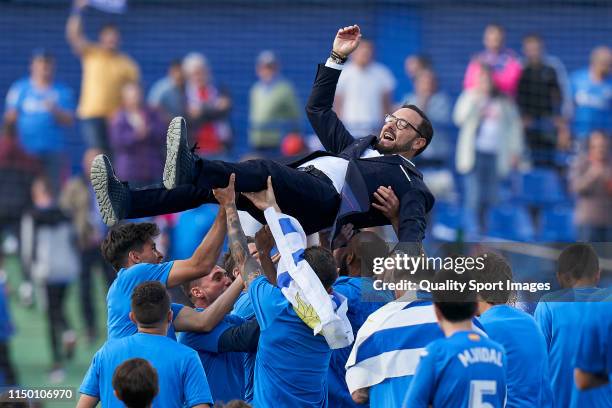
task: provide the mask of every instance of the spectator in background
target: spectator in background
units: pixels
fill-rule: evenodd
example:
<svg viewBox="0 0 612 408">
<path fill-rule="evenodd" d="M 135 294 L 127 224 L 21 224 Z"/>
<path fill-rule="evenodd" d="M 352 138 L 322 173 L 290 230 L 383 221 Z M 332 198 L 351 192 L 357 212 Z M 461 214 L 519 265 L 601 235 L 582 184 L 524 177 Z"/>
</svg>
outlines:
<svg viewBox="0 0 612 408">
<path fill-rule="evenodd" d="M 249 120 L 250 124 L 249 137 L 249 143 L 251 147 L 260 153 L 269 152 L 277 155 L 282 137 L 288 133 L 299 131 L 300 107 L 293 86 L 289 81 L 281 77 L 279 70 L 279 64 L 274 52 L 266 50 L 260 53 L 256 62 L 256 72 L 259 79 L 252 87 L 250 91 Z"/>
<path fill-rule="evenodd" d="M 410 87 L 409 91 L 412 92 L 414 91 L 414 83 L 418 75 L 423 71 L 427 70 L 432 71 L 432 64 L 430 59 L 428 56 L 421 54 L 414 55 L 407 56 L 404 62 L 404 70 L 407 77 L 410 81 Z"/>
<path fill-rule="evenodd" d="M 436 131 L 436 137 L 425 151 L 415 159 L 418 162 L 426 165 L 441 166 L 445 165 L 450 156 L 451 148 L 451 140 L 448 132 L 451 124 L 451 103 L 447 94 L 438 90 L 438 85 L 436 75 L 430 69 L 419 70 L 415 77 L 414 88 L 414 92 L 406 96 L 402 103 L 415 105 L 425 112 Z"/>
<path fill-rule="evenodd" d="M 612 133 L 612 78 L 610 74 L 612 66 L 612 53 L 609 47 L 601 46 L 594 49 L 591 53 L 589 67 L 574 73 L 571 78 L 572 94 L 574 103 L 573 132 L 578 142 L 584 143 L 591 133 L 595 130 L 599 129 Z"/>
<path fill-rule="evenodd" d="M 109 151 L 107 127 L 107 121 L 121 105 L 121 92 L 123 85 L 127 82 L 139 82 L 139 69 L 135 62 L 128 56 L 119 51 L 120 35 L 118 27 L 110 24 L 105 25 L 100 29 L 98 43 L 92 43 L 84 36 L 82 24 L 82 15 L 88 0 L 75 0 L 72 11 L 66 25 L 66 34 L 67 40 L 76 56 L 81 59 L 82 73 L 81 92 L 77 115 L 81 120 L 80 126 L 81 132 L 88 147 Z"/>
<path fill-rule="evenodd" d="M 110 141 L 111 149 L 114 159 L 116 172 L 119 177 L 132 180 L 138 185 L 142 186 L 155 183 L 162 172 L 165 153 L 165 136 L 166 126 L 159 112 L 148 107 L 143 104 L 142 89 L 138 83 L 129 82 L 122 87 L 122 107 L 115 115 L 110 123 Z"/>
<path fill-rule="evenodd" d="M 569 135 L 567 125 L 561 115 L 562 103 L 562 89 L 555 68 L 547 63 L 541 38 L 537 35 L 531 34 L 523 38 L 523 52 L 526 58 L 519 84 L 517 102 L 522 116 L 527 145 L 530 149 L 533 162 L 538 165 L 555 166 L 555 152 L 557 147 L 567 147 L 569 142 Z"/>
<path fill-rule="evenodd" d="M 186 116 L 185 79 L 182 68 L 182 64 L 180 60 L 173 60 L 169 65 L 167 75 L 154 83 L 149 92 L 147 99 L 147 103 L 153 108 L 160 110 L 165 115 L 168 120 L 177 116 Z"/>
<path fill-rule="evenodd" d="M 64 163 L 63 152 L 68 130 L 73 124 L 74 97 L 71 89 L 64 85 L 54 81 L 55 60 L 53 56 L 45 50 L 40 49 L 33 51 L 30 68 L 30 76 L 14 83 L 10 88 L 6 98 L 6 110 L 4 116 L 5 122 L 10 125 L 16 123 L 17 133 L 21 145 L 27 153 L 37 158 L 41 163 L 52 184 L 54 194 L 59 191 Z"/>
<path fill-rule="evenodd" d="M 112 383 L 113 389 L 117 398 L 123 402 L 127 408 L 150 408 L 153 400 L 159 392 L 159 388 L 157 371 L 147 360 L 140 358 L 133 358 L 127 360 L 117 367 L 113 374 Z"/>
<path fill-rule="evenodd" d="M 610 384 L 587 391 L 579 391 L 574 383 L 574 359 L 578 350 L 580 322 L 590 323 L 594 316 L 590 315 L 590 303 L 602 300 L 593 298 L 596 293 L 603 293 L 597 286 L 600 280 L 599 260 L 597 254 L 589 244 L 571 244 L 563 250 L 559 257 L 556 277 L 562 289 L 542 296 L 535 310 L 534 317 L 541 329 L 546 341 L 549 359 L 551 387 L 554 393 L 554 407 L 612 407 L 612 388 Z"/>
<path fill-rule="evenodd" d="M 97 149 L 89 149 L 84 154 L 82 164 L 82 173 L 70 179 L 63 188 L 59 200 L 60 206 L 64 212 L 70 216 L 76 235 L 80 258 L 79 300 L 82 316 L 87 332 L 87 337 L 91 344 L 97 337 L 97 315 L 94 309 L 92 286 L 94 269 L 97 265 L 103 274 L 109 288 L 116 274 L 110 266 L 102 257 L 100 250 L 100 245 L 106 233 L 106 227 L 101 218 L 97 203 L 92 188 L 90 180 L 90 172 L 93 159 L 103 151 Z"/>
<path fill-rule="evenodd" d="M 335 102 L 335 110 L 349 132 L 359 137 L 377 133 L 383 121 L 384 115 L 392 111 L 392 96 L 397 82 L 389 69 L 383 65 L 373 60 L 374 52 L 374 45 L 371 41 L 362 39 L 360 45 L 352 54 L 350 63 L 346 64 L 338 81 Z"/>
<path fill-rule="evenodd" d="M 38 177 L 32 185 L 32 200 L 35 208 L 23 219 L 22 228 L 24 267 L 29 268 L 33 279 L 36 285 L 40 284 L 44 290 L 43 305 L 47 312 L 48 326 L 53 362 L 52 369 L 49 374 L 49 382 L 55 384 L 63 381 L 65 377 L 63 366 L 64 361 L 73 357 L 74 350 L 76 343 L 76 335 L 68 320 L 65 309 L 68 289 L 79 273 L 79 262 L 74 233 L 70 220 L 57 205 L 48 179 L 44 177 Z"/>
<path fill-rule="evenodd" d="M 572 167 L 570 174 L 570 181 L 571 189 L 577 196 L 574 220 L 578 228 L 578 236 L 581 241 L 590 242 L 612 242 L 612 162 L 610 158 L 610 150 L 609 137 L 601 131 L 593 131 L 589 139 L 588 146 L 588 152 L 578 157 Z"/>
<path fill-rule="evenodd" d="M 500 181 L 507 176 L 511 169 L 518 165 L 523 150 L 523 133 L 519 115 L 515 102 L 500 92 L 494 83 L 491 70 L 483 64 L 478 70 L 479 79 L 476 87 L 463 91 L 456 104 L 453 115 L 455 124 L 460 128 L 456 152 L 456 167 L 458 172 L 465 176 L 464 205 L 476 217 L 481 230 L 486 231 L 485 219 L 488 210 L 497 200 L 497 192 Z"/>
<path fill-rule="evenodd" d="M 229 148 L 232 140 L 231 129 L 228 122 L 232 102 L 228 94 L 218 88 L 212 83 L 210 69 L 206 59 L 201 53 L 190 53 L 183 59 L 183 70 L 186 76 L 187 114 L 190 121 L 194 124 L 192 138 L 198 145 L 200 154 L 217 154 L 222 153 Z"/>
<path fill-rule="evenodd" d="M 21 218 L 24 212 L 31 207 L 31 186 L 34 179 L 40 170 L 38 161 L 23 151 L 15 134 L 14 124 L 3 123 L 2 134 L 0 138 L 0 242 L 2 246 L 0 253 L 1 255 L 7 240 L 14 239 L 19 243 Z M 27 269 L 21 268 L 23 275 L 19 290 L 22 304 L 29 307 L 32 303 L 33 289 Z M 0 255 L 0 271 L 5 263 Z"/>
<path fill-rule="evenodd" d="M 516 94 L 521 73 L 521 65 L 515 53 L 511 50 L 504 47 L 505 35 L 505 31 L 502 26 L 495 24 L 489 24 L 486 28 L 484 33 L 483 42 L 485 50 L 473 57 L 467 68 L 464 79 L 464 91 L 477 87 L 479 82 L 481 68 L 485 65 L 491 69 L 492 73 L 493 82 L 498 89 L 505 94 L 514 97 Z"/>
</svg>

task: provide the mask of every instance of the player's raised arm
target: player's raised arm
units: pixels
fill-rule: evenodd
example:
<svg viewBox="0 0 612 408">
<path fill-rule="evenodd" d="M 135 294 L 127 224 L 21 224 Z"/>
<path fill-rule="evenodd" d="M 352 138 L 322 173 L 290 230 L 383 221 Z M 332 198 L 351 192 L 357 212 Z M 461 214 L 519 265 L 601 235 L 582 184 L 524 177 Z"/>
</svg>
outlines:
<svg viewBox="0 0 612 408">
<path fill-rule="evenodd" d="M 226 216 L 224 208 L 221 206 L 213 225 L 203 240 L 190 258 L 185 260 L 179 260 L 175 261 L 169 273 L 167 284 L 168 287 L 173 287 L 181 284 L 207 275 L 213 268 L 220 254 L 225 237 L 226 231 Z"/>
<path fill-rule="evenodd" d="M 227 187 L 213 190 L 214 195 L 218 202 L 224 209 L 227 215 L 228 236 L 230 249 L 235 262 L 240 271 L 243 280 L 246 287 L 258 276 L 261 274 L 261 266 L 249 252 L 247 241 L 239 219 L 238 213 L 235 202 L 235 191 L 234 187 L 235 179 L 235 174 L 232 173 Z"/>
</svg>

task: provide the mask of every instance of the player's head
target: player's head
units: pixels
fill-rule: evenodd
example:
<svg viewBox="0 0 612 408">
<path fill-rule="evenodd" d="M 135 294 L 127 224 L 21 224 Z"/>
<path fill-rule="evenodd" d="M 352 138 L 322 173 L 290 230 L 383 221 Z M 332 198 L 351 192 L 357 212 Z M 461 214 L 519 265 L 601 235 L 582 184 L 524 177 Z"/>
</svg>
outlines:
<svg viewBox="0 0 612 408">
<path fill-rule="evenodd" d="M 568 288 L 584 286 L 594 286 L 598 284 L 600 276 L 599 260 L 597 255 L 591 245 L 583 243 L 577 243 L 569 246 L 562 251 L 559 257 L 558 262 L 557 277 L 560 284 L 563 288 Z"/>
<path fill-rule="evenodd" d="M 482 259 L 483 269 L 475 268 L 471 270 L 472 276 L 478 283 L 492 283 L 503 282 L 502 288 L 494 290 L 480 290 L 478 293 L 478 300 L 492 305 L 509 303 L 511 291 L 507 289 L 506 281 L 512 281 L 512 268 L 505 258 L 498 254 L 493 252 L 484 252 L 476 256 Z"/>
<path fill-rule="evenodd" d="M 356 50 L 352 53 L 351 60 L 357 65 L 361 67 L 365 67 L 367 65 L 373 60 L 374 52 L 374 44 L 368 40 L 362 39 L 359 45 Z"/>
<path fill-rule="evenodd" d="M 55 67 L 55 57 L 48 51 L 44 49 L 35 49 L 32 54 L 30 67 L 30 71 L 32 78 L 42 81 L 48 82 L 52 81 L 54 75 Z"/>
<path fill-rule="evenodd" d="M 168 76 L 173 80 L 175 84 L 180 85 L 184 84 L 184 75 L 182 67 L 182 61 L 179 59 L 175 59 L 170 62 L 168 69 Z"/>
<path fill-rule="evenodd" d="M 433 137 L 433 128 L 431 122 L 423 111 L 414 105 L 409 104 L 405 104 L 400 108 L 385 118 L 385 123 L 381 130 L 378 138 L 377 149 L 380 153 L 387 154 L 404 154 L 410 158 L 418 155 L 427 148 Z"/>
<path fill-rule="evenodd" d="M 338 277 L 337 266 L 332 253 L 323 247 L 315 246 L 307 248 L 304 252 L 304 258 L 315 272 L 325 289 L 329 291 L 331 287 Z"/>
<path fill-rule="evenodd" d="M 437 79 L 433 71 L 426 69 L 428 70 L 421 70 L 415 77 L 415 81 L 414 85 L 416 94 L 421 95 L 427 96 L 432 95 L 436 92 L 437 88 Z"/>
<path fill-rule="evenodd" d="M 493 52 L 500 52 L 504 44 L 505 38 L 505 30 L 501 25 L 497 24 L 489 24 L 485 29 L 483 37 L 483 43 L 486 49 Z"/>
<path fill-rule="evenodd" d="M 388 255 L 389 249 L 385 241 L 377 234 L 371 231 L 361 231 L 353 236 L 350 240 L 347 249 L 344 261 L 348 269 L 348 276 L 366 276 L 371 277 L 373 274 L 374 258 L 383 258 Z"/>
<path fill-rule="evenodd" d="M 223 268 L 230 277 L 236 278 L 240 273 L 232 255 L 231 248 L 224 254 L 223 259 Z M 259 256 L 255 242 L 254 238 L 250 236 L 246 236 L 249 254 L 259 262 Z"/>
<path fill-rule="evenodd" d="M 157 250 L 154 238 L 158 236 L 160 232 L 156 224 L 152 223 L 127 223 L 113 227 L 108 233 L 101 245 L 101 251 L 104 258 L 117 271 L 122 268 L 127 268 L 140 263 L 148 263 L 155 264 L 160 263 L 163 259 L 163 255 Z"/>
<path fill-rule="evenodd" d="M 184 288 L 185 292 L 196 307 L 208 307 L 231 285 L 232 281 L 226 272 L 222 267 L 216 265 L 208 275 L 184 284 Z"/>
<path fill-rule="evenodd" d="M 133 291 L 131 297 L 131 311 L 129 315 L 130 319 L 137 325 L 139 329 L 158 329 L 167 327 L 172 318 L 172 312 L 170 308 L 170 300 L 165 287 L 158 281 L 149 281 L 139 284 Z"/>
<path fill-rule="evenodd" d="M 476 314 L 477 308 L 477 303 L 476 292 L 470 289 L 468 282 L 472 279 L 471 271 L 465 271 L 461 275 L 450 269 L 443 269 L 435 275 L 433 282 L 436 288 L 432 293 L 435 308 L 436 316 L 440 324 L 444 328 L 444 323 L 459 323 L 469 321 Z M 454 281 L 465 285 L 465 289 L 461 290 L 456 286 L 452 286 Z"/>
<path fill-rule="evenodd" d="M 125 361 L 115 369 L 112 379 L 112 384 L 115 396 L 125 404 L 127 408 L 149 408 L 153 400 L 159 391 L 157 370 L 146 360 L 141 358 L 133 358 Z"/>
<path fill-rule="evenodd" d="M 118 49 L 120 42 L 120 33 L 119 28 L 114 24 L 110 23 L 102 26 L 100 30 L 98 39 L 100 47 L 109 51 L 114 51 Z"/>
<path fill-rule="evenodd" d="M 232 400 L 223 406 L 223 408 L 252 408 L 252 406 L 246 402 L 242 400 Z"/>
</svg>

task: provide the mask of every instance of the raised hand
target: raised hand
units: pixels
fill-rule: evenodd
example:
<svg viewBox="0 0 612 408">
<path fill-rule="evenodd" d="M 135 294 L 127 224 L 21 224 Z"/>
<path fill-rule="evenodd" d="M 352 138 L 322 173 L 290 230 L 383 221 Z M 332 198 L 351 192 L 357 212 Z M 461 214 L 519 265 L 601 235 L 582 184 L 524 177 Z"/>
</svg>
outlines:
<svg viewBox="0 0 612 408">
<path fill-rule="evenodd" d="M 230 177 L 228 186 L 224 188 L 213 189 L 213 193 L 215 197 L 221 206 L 226 206 L 235 204 L 235 190 L 234 186 L 235 182 L 235 175 L 233 172 Z"/>
<path fill-rule="evenodd" d="M 356 24 L 351 26 L 345 27 L 339 29 L 334 40 L 332 50 L 336 53 L 344 57 L 346 57 L 352 53 L 359 45 L 361 37 L 360 28 Z"/>
<path fill-rule="evenodd" d="M 269 176 L 267 180 L 267 189 L 257 192 L 246 192 L 242 194 L 250 200 L 259 210 L 263 211 L 269 207 L 273 207 L 279 211 L 280 211 L 277 205 L 272 185 L 271 176 Z"/>
</svg>

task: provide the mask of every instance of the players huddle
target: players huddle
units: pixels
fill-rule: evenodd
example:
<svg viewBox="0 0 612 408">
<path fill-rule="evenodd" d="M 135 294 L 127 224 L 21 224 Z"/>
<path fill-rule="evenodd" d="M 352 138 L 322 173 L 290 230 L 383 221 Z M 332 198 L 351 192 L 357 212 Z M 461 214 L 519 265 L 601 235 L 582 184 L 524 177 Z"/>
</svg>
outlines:
<svg viewBox="0 0 612 408">
<path fill-rule="evenodd" d="M 360 250 L 365 246 L 386 252 L 387 246 L 375 233 L 364 231 L 348 239 L 340 266 L 326 246 L 307 246 L 306 235 L 329 228 L 329 241 L 336 248 L 343 225 L 350 222 L 360 228 L 391 224 L 404 242 L 421 242 L 425 228 L 425 217 L 434 201 L 410 159 L 424 150 L 434 135 L 427 117 L 416 107 L 404 106 L 390 116 L 378 136 L 354 140 L 331 110 L 335 85 L 345 60 L 358 45 L 361 35 L 357 25 L 338 30 L 330 58 L 319 69 L 309 104 L 309 118 L 327 150 L 285 166 L 265 159 L 238 164 L 209 161 L 195 157 L 188 148 L 184 120 L 173 120 L 168 133 L 167 158 L 163 176 L 165 189 L 132 190 L 115 178 L 109 159 L 99 156 L 92 167 L 92 181 L 103 217 L 109 225 L 133 216 L 172 212 L 214 200 L 220 207 L 214 225 L 189 259 L 165 262 L 153 239 L 160 233 L 154 223 L 124 223 L 113 226 L 102 245 L 102 254 L 118 273 L 108 293 L 108 342 L 96 353 L 82 383 L 77 407 L 164 407 L 254 406 L 259 407 L 484 407 L 612 407 L 612 394 L 608 377 L 611 367 L 611 312 L 606 302 L 586 302 L 606 299 L 610 292 L 598 289 L 599 271 L 597 256 L 589 245 L 575 244 L 564 250 L 559 260 L 558 279 L 564 291 L 538 304 L 534 318 L 512 306 L 511 290 L 454 291 L 443 288 L 430 291 L 376 291 L 371 274 L 364 277 L 363 270 L 372 271 L 373 259 Z M 512 281 L 511 267 L 501 256 L 487 252 L 480 270 L 463 272 L 419 270 L 406 279 L 426 278 L 434 282 L 486 282 Z M 244 235 L 238 209 L 243 209 L 267 224 L 250 241 Z M 181 286 L 193 305 L 171 304 L 167 289 Z M 222 266 L 217 264 L 226 235 L 230 244 Z M 296 204 L 292 191 L 300 197 L 311 195 L 311 201 Z M 387 175 L 389 182 L 370 185 Z"/>
</svg>

